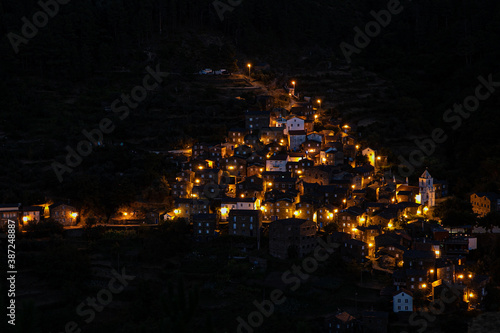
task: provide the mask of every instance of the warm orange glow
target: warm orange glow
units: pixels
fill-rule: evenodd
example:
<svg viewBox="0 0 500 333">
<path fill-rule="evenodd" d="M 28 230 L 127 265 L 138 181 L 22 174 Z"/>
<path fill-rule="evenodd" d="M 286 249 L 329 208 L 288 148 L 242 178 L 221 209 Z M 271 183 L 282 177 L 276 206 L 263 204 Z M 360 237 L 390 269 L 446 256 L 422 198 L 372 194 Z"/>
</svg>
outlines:
<svg viewBox="0 0 500 333">
<path fill-rule="evenodd" d="M 269 182 L 268 185 L 269 186 L 271 187 L 273 185 L 272 182 Z"/>
<path fill-rule="evenodd" d="M 393 226 L 393 224 L 392 223 L 388 223 L 388 228 L 392 228 Z"/>
<path fill-rule="evenodd" d="M 228 211 L 228 209 L 224 207 L 225 208 L 221 208 L 221 214 L 226 215 Z"/>
<path fill-rule="evenodd" d="M 472 294 L 471 292 L 469 295 L 470 298 L 473 298 L 474 296 L 473 292 Z"/>
<path fill-rule="evenodd" d="M 201 166 L 198 166 L 198 169 L 201 170 L 203 169 L 203 166 L 199 165 Z"/>
<path fill-rule="evenodd" d="M 200 179 L 196 179 L 195 181 L 197 184 L 200 183 Z"/>
<path fill-rule="evenodd" d="M 425 284 L 426 283 L 422 284 L 422 288 L 426 288 L 428 286 Z"/>
<path fill-rule="evenodd" d="M 240 197 L 243 198 L 246 196 L 243 194 L 241 194 Z"/>
<path fill-rule="evenodd" d="M 461 273 L 458 277 L 459 279 L 463 279 L 464 277 Z"/>
<path fill-rule="evenodd" d="M 251 65 L 252 64 L 247 64 L 247 68 L 248 66 L 250 69 Z"/>
<path fill-rule="evenodd" d="M 382 158 L 379 156 L 378 155 L 377 160 L 380 160 Z"/>
<path fill-rule="evenodd" d="M 440 255 L 440 251 L 438 250 L 435 251 L 436 256 L 439 256 Z"/>
<path fill-rule="evenodd" d="M 350 186 L 352 187 L 353 190 L 355 187 L 355 185 Z"/>
<path fill-rule="evenodd" d="M 294 85 L 295 87 L 296 82 L 294 81 L 292 81 L 292 85 Z"/>
<path fill-rule="evenodd" d="M 234 169 L 234 166 L 229 166 L 229 169 L 232 170 Z"/>
<path fill-rule="evenodd" d="M 424 207 L 423 211 L 424 211 L 425 214 L 427 212 L 429 208 L 428 207 Z"/>
<path fill-rule="evenodd" d="M 472 274 L 469 274 L 468 277 L 471 278 L 472 278 Z"/>
<path fill-rule="evenodd" d="M 126 216 L 129 214 L 126 212 L 124 212 L 123 215 Z"/>
<path fill-rule="evenodd" d="M 293 214 L 296 216 L 300 215 L 299 214 L 299 211 L 295 211 Z"/>
<path fill-rule="evenodd" d="M 334 213 L 337 213 L 338 211 L 338 209 L 336 209 L 335 208 Z"/>
<path fill-rule="evenodd" d="M 421 209 L 417 210 L 417 215 L 421 215 L 421 210 L 419 210 Z"/>
<path fill-rule="evenodd" d="M 356 145 L 355 148 L 358 149 L 359 149 L 359 145 Z"/>
<path fill-rule="evenodd" d="M 30 219 L 26 216 L 25 216 L 22 218 L 23 222 L 26 222 Z"/>
<path fill-rule="evenodd" d="M 263 207 L 262 205 L 260 208 L 261 211 L 264 211 L 265 209 L 264 205 Z"/>
<path fill-rule="evenodd" d="M 176 214 L 180 214 L 181 210 L 179 209 L 175 209 L 174 212 Z"/>
<path fill-rule="evenodd" d="M 328 216 L 328 218 L 333 218 L 333 213 L 330 213 Z"/>
<path fill-rule="evenodd" d="M 300 174 L 303 172 L 300 170 L 298 170 L 297 173 Z"/>
<path fill-rule="evenodd" d="M 343 199 L 343 203 L 346 203 L 346 199 Z"/>
<path fill-rule="evenodd" d="M 373 247 L 373 243 L 369 243 L 369 247 Z"/>
<path fill-rule="evenodd" d="M 434 270 L 432 268 L 429 272 L 432 274 L 433 272 L 434 274 Z"/>
<path fill-rule="evenodd" d="M 71 215 L 72 218 L 76 218 L 78 215 L 79 214 L 75 212 L 74 211 Z"/>
</svg>

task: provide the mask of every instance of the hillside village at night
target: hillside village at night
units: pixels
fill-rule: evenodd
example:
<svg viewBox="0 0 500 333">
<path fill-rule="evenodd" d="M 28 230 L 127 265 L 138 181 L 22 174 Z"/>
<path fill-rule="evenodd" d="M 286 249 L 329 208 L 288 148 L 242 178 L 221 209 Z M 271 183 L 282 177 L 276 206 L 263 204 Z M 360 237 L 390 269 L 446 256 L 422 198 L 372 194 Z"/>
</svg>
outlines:
<svg viewBox="0 0 500 333">
<path fill-rule="evenodd" d="M 261 272 L 264 281 L 250 283 L 265 288 L 287 288 L 285 278 L 280 283 L 267 268 L 274 262 L 303 262 L 321 250 L 359 271 L 355 288 L 370 290 L 371 296 L 363 296 L 363 292 L 356 290 L 352 296 L 355 304 L 339 305 L 336 311 L 308 316 L 307 321 L 327 332 L 388 332 L 408 321 L 410 315 L 434 305 L 448 291 L 453 290 L 453 301 L 446 305 L 449 311 L 479 311 L 484 309 L 490 277 L 471 260 L 471 254 L 475 259 L 481 234 L 498 232 L 497 226 L 487 223 L 487 218 L 500 210 L 500 196 L 493 193 L 471 193 L 470 204 L 480 223 L 475 225 L 445 225 L 441 218 L 445 213 L 444 203 L 450 195 L 448 181 L 433 179 L 431 170 L 422 167 L 418 182 L 414 183 L 392 171 L 388 157 L 371 148 L 356 130 L 356 124 L 349 124 L 322 107 L 323 100 L 298 96 L 294 81 L 283 88 L 290 98 L 289 108 L 276 107 L 274 97 L 270 95 L 257 95 L 255 108 L 244 112 L 244 127 L 229 129 L 225 141 L 217 144 L 197 142 L 187 149 L 152 152 L 162 156 L 178 169 L 167 181 L 170 195 L 169 204 L 138 202 L 122 206 L 106 220 L 88 211 L 83 212 L 69 200 L 31 206 L 23 204 L 1 205 L 0 212 L 4 225 L 10 220 L 16 220 L 21 233 L 27 235 L 38 232 L 37 226 L 46 223 L 64 226 L 65 237 L 78 238 L 93 229 L 101 228 L 101 232 L 137 234 L 142 229 L 153 231 L 168 225 L 183 224 L 175 237 L 187 237 L 191 243 L 204 248 L 223 242 L 231 261 L 246 263 L 241 274 L 246 275 L 245 270 Z M 239 321 L 238 330 L 252 330 L 253 325 Z M 318 261 L 309 273 L 315 275 Z M 319 266 L 334 264 L 328 261 Z"/>
</svg>

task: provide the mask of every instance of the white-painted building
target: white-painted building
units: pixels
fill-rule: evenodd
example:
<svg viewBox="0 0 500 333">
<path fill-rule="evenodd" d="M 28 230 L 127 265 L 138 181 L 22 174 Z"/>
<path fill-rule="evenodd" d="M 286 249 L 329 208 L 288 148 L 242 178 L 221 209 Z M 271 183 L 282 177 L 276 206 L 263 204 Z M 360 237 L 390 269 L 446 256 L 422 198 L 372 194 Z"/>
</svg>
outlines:
<svg viewBox="0 0 500 333">
<path fill-rule="evenodd" d="M 362 150 L 362 154 L 363 156 L 367 156 L 368 159 L 370 164 L 374 167 L 375 167 L 375 165 L 376 151 L 368 147 Z"/>
<path fill-rule="evenodd" d="M 287 131 L 288 133 L 291 131 L 304 131 L 305 129 L 305 120 L 296 116 L 292 116 L 291 118 L 287 119 Z"/>
<path fill-rule="evenodd" d="M 266 171 L 273 171 L 286 172 L 287 170 L 286 166 L 288 157 L 287 155 L 274 155 L 269 158 L 266 162 Z"/>
<path fill-rule="evenodd" d="M 393 310 L 395 313 L 400 312 L 413 312 L 413 294 L 409 291 L 405 289 L 400 289 L 393 294 Z"/>
</svg>

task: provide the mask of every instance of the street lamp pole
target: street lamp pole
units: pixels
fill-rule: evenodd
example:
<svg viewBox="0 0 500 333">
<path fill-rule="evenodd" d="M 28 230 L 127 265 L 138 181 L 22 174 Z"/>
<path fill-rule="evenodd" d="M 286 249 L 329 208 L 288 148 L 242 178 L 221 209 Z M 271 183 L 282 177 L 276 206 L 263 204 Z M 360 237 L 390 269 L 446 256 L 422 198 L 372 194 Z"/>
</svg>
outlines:
<svg viewBox="0 0 500 333">
<path fill-rule="evenodd" d="M 251 64 L 247 64 L 248 69 L 249 73 L 249 78 L 251 75 Z"/>
</svg>

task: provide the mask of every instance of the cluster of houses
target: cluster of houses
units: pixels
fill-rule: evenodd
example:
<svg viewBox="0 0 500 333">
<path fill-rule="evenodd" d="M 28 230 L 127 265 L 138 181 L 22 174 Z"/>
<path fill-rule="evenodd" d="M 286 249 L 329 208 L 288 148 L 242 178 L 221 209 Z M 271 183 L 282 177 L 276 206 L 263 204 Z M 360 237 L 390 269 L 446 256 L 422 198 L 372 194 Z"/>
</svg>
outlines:
<svg viewBox="0 0 500 333">
<path fill-rule="evenodd" d="M 49 218 L 65 226 L 73 226 L 77 223 L 78 213 L 76 208 L 68 204 L 63 203 L 29 206 L 25 206 L 20 203 L 18 204 L 0 204 L 0 227 L 6 225 L 9 220 L 15 221 L 16 225 L 24 226 L 31 222 L 39 222 Z"/>
<path fill-rule="evenodd" d="M 458 286 L 471 308 L 480 304 L 485 294 L 486 277 L 474 275 L 463 265 L 469 251 L 476 248 L 476 241 L 469 228 L 448 230 L 439 225 L 425 222 L 438 198 L 447 196 L 448 186 L 446 182 L 434 180 L 428 170 L 424 171 L 415 185 L 376 174 L 387 165 L 387 158 L 368 147 L 360 147 L 354 129 L 336 119 L 328 119 L 339 129 L 315 131 L 315 121 L 325 116 L 309 102 L 296 103 L 288 110 L 274 108 L 272 96 L 259 96 L 260 110 L 250 110 L 245 113 L 245 128 L 233 128 L 229 130 L 226 142 L 214 145 L 199 142 L 193 145 L 190 155 L 178 154 L 173 157 L 181 169 L 171 185 L 175 209 L 165 215 L 166 220 L 181 216 L 192 223 L 195 240 L 208 241 L 221 234 L 255 237 L 257 246 L 262 233 L 269 235 L 269 251 L 272 256 L 283 259 L 308 256 L 317 246 L 317 237 L 330 226 L 336 231 L 328 235 L 344 259 L 359 262 L 372 261 L 374 267 L 391 272 L 394 281 L 387 293 L 394 297 L 394 312 L 413 311 L 413 295 L 430 299 L 445 285 Z M 351 317 L 340 315 L 349 323 Z"/>
</svg>

